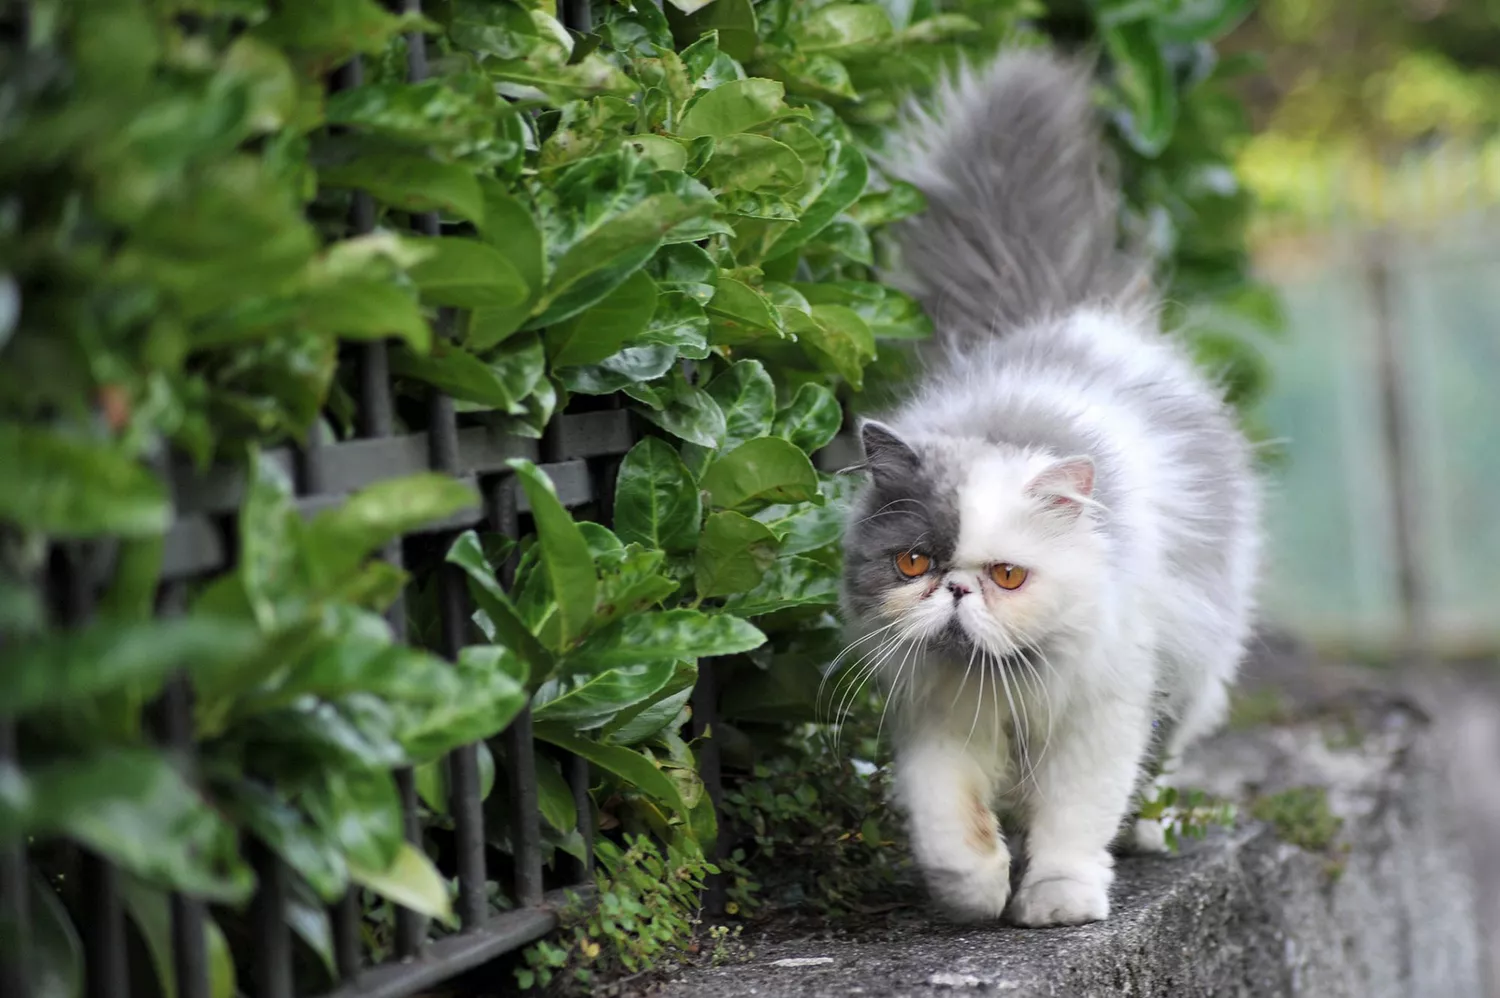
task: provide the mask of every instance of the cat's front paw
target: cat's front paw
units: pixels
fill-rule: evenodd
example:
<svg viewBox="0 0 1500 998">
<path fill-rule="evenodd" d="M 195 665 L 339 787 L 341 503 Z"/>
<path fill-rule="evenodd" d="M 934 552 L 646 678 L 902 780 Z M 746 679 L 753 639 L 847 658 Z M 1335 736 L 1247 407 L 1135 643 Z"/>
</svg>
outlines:
<svg viewBox="0 0 1500 998">
<path fill-rule="evenodd" d="M 924 872 L 929 889 L 937 903 L 953 918 L 963 921 L 997 920 L 1005 911 L 1010 894 L 1010 855 L 1003 843 L 997 843 L 999 849 L 968 868 L 942 867 L 928 867 Z"/>
<path fill-rule="evenodd" d="M 1075 866 L 1036 869 L 1028 871 L 1011 905 L 1010 918 L 1017 925 L 1032 927 L 1074 925 L 1103 920 L 1109 915 L 1108 889 L 1114 875 L 1106 864 L 1092 863 Z"/>
</svg>

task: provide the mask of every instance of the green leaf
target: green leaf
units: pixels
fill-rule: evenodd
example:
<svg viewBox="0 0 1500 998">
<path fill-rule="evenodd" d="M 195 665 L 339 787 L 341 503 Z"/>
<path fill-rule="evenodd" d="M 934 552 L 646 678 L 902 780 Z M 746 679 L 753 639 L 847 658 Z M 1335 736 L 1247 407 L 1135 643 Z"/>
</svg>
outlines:
<svg viewBox="0 0 1500 998">
<path fill-rule="evenodd" d="M 755 586 L 775 559 L 779 540 L 769 527 L 758 521 L 732 511 L 713 513 L 707 520 L 696 550 L 695 576 L 699 599 L 747 591 Z"/>
<path fill-rule="evenodd" d="M 336 842 L 343 852 L 352 878 L 357 884 L 361 882 L 355 871 L 356 864 L 365 869 L 384 870 L 391 865 L 404 845 L 404 822 L 400 798 L 391 774 L 385 771 L 345 766 L 320 770 L 310 784 L 302 789 L 299 801 L 322 832 Z"/>
<path fill-rule="evenodd" d="M 116 620 L 145 621 L 153 615 L 163 565 L 164 541 L 159 537 L 145 537 L 119 541 L 114 574 L 109 588 L 100 604 L 99 611 L 101 616 Z"/>
<path fill-rule="evenodd" d="M 625 349 L 598 365 L 563 369 L 558 374 L 559 380 L 568 391 L 580 394 L 610 394 L 618 391 L 639 392 L 645 389 L 647 383 L 664 375 L 678 358 L 676 347 L 654 344 Z M 658 409 L 664 404 L 659 398 L 652 402 Z"/>
<path fill-rule="evenodd" d="M 1177 93 L 1170 68 L 1161 49 L 1153 22 L 1142 20 L 1105 27 L 1101 32 L 1114 69 L 1114 78 L 1123 103 L 1124 118 L 1122 131 L 1136 151 L 1149 158 L 1159 155 L 1166 146 L 1175 128 L 1178 111 Z"/>
<path fill-rule="evenodd" d="M 319 60 L 320 64 L 330 68 L 355 54 L 379 54 L 396 35 L 404 31 L 431 29 L 432 25 L 417 14 L 392 15 L 373 0 L 327 0 L 321 3 L 295 4 L 277 8 L 277 12 L 256 29 L 256 36 Z"/>
<path fill-rule="evenodd" d="M 650 421 L 675 436 L 700 446 L 716 447 L 724 435 L 726 423 L 724 414 L 712 397 L 702 390 L 677 380 L 664 387 L 664 397 L 660 408 L 643 410 L 642 414 Z"/>
<path fill-rule="evenodd" d="M 665 806 L 676 815 L 686 819 L 688 808 L 676 783 L 648 757 L 633 749 L 615 745 L 606 745 L 578 735 L 564 725 L 539 725 L 535 729 L 538 738 L 585 759 L 600 769 L 626 781 Z"/>
<path fill-rule="evenodd" d="M 220 902 L 237 905 L 250 897 L 255 878 L 238 853 L 235 830 L 190 786 L 163 755 L 151 750 L 116 747 L 101 755 L 55 763 L 27 773 L 30 796 L 18 813 L 0 798 L 0 838 L 58 835 L 70 837 L 151 884 Z"/>
<path fill-rule="evenodd" d="M 717 49 L 727 56 L 740 61 L 747 61 L 754 56 L 759 41 L 755 10 L 750 0 L 715 0 L 706 4 L 697 4 L 691 13 L 683 13 L 673 1 L 664 9 L 673 35 L 679 46 L 690 46 L 712 31 L 717 33 Z M 688 0 L 689 5 L 695 4 L 695 0 Z"/>
<path fill-rule="evenodd" d="M 1184 44 L 1201 41 L 1214 41 L 1226 35 L 1242 22 L 1254 8 L 1253 0 L 1177 0 L 1167 5 L 1168 14 L 1157 21 L 1163 42 Z M 1100 12 L 1100 21 L 1104 21 L 1104 11 Z"/>
<path fill-rule="evenodd" d="M 664 291 L 681 291 L 700 304 L 705 304 L 712 299 L 720 272 L 712 257 L 703 248 L 691 243 L 663 246 L 652 260 L 652 272 L 658 286 Z"/>
<path fill-rule="evenodd" d="M 145 942 L 163 998 L 176 998 L 178 994 L 172 918 L 167 893 L 144 885 L 129 876 L 120 880 L 121 900 Z M 203 924 L 205 935 L 205 954 L 208 960 L 209 998 L 233 998 L 237 989 L 234 967 L 226 939 L 212 915 L 206 912 Z"/>
<path fill-rule="evenodd" d="M 398 348 L 390 352 L 390 366 L 393 373 L 418 379 L 459 400 L 511 414 L 524 412 L 523 399 L 535 387 L 536 378 L 524 376 L 524 366 L 493 364 L 454 344 L 440 340 L 433 344 L 432 352 L 424 357 L 404 348 Z"/>
<path fill-rule="evenodd" d="M 888 190 L 867 193 L 859 198 L 848 210 L 847 214 L 860 224 L 868 228 L 874 228 L 916 215 L 926 208 L 926 199 L 915 185 L 902 181 L 894 181 Z"/>
<path fill-rule="evenodd" d="M 462 650 L 454 667 L 460 681 L 459 694 L 431 707 L 409 705 L 400 711 L 405 720 L 397 734 L 409 757 L 418 764 L 441 756 L 454 749 L 499 734 L 524 707 L 527 699 L 523 683 L 527 674 L 524 663 L 507 647 L 496 645 L 471 645 Z"/>
<path fill-rule="evenodd" d="M 663 688 L 674 676 L 675 662 L 670 659 L 659 659 L 635 665 L 624 665 L 597 672 L 582 673 L 555 678 L 539 687 L 533 699 L 533 717 L 536 722 L 564 723 L 572 730 L 579 732 L 601 727 L 623 709 L 647 700 Z M 579 655 L 584 662 L 590 661 L 586 645 Z M 560 668 L 566 673 L 570 665 L 565 661 Z"/>
<path fill-rule="evenodd" d="M 566 833 L 577 828 L 578 811 L 571 787 L 554 760 L 539 755 L 534 759 L 537 778 L 538 809 L 546 822 L 559 832 Z"/>
<path fill-rule="evenodd" d="M 494 630 L 492 638 L 496 637 L 518 653 L 528 665 L 531 675 L 542 678 L 552 674 L 553 656 L 533 635 L 524 622 L 515 606 L 498 582 L 494 568 L 487 561 L 476 533 L 470 529 L 455 539 L 446 556 L 447 561 L 462 568 L 466 574 L 470 594 Z"/>
<path fill-rule="evenodd" d="M 777 560 L 754 588 L 745 588 L 725 602 L 726 609 L 742 616 L 751 617 L 799 606 L 836 606 L 839 599 L 839 577 L 837 571 L 822 563 L 806 557 L 794 555 Z"/>
<path fill-rule="evenodd" d="M 735 345 L 763 338 L 780 338 L 784 337 L 783 322 L 772 303 L 764 294 L 736 279 L 721 275 L 712 300 L 704 307 L 711 320 L 711 339 L 713 343 Z"/>
<path fill-rule="evenodd" d="M 835 3 L 825 5 L 800 20 L 792 35 L 801 53 L 827 53 L 843 55 L 852 51 L 870 51 L 889 38 L 893 30 L 890 17 L 881 6 L 869 3 Z"/>
<path fill-rule="evenodd" d="M 666 551 L 690 550 L 693 546 L 702 512 L 701 502 L 696 484 L 674 447 L 657 438 L 647 437 L 634 446 L 622 461 L 618 474 L 614 502 L 614 524 L 622 540 Z"/>
<path fill-rule="evenodd" d="M 656 307 L 648 324 L 635 341 L 640 344 L 672 347 L 683 357 L 702 359 L 708 357 L 709 349 L 707 336 L 710 324 L 703 307 L 687 294 L 676 292 L 663 292 L 656 298 Z"/>
<path fill-rule="evenodd" d="M 485 201 L 473 172 L 468 166 L 440 162 L 415 153 L 400 151 L 396 148 L 363 144 L 317 168 L 319 183 L 326 187 L 363 189 L 378 201 L 391 207 L 410 212 L 443 211 L 480 225 L 485 218 Z"/>
<path fill-rule="evenodd" d="M 646 701 L 621 711 L 602 730 L 604 740 L 617 745 L 634 745 L 654 736 L 677 719 L 691 699 L 698 676 L 697 664 L 680 661 L 672 678 L 663 688 Z"/>
<path fill-rule="evenodd" d="M 725 415 L 726 429 L 722 441 L 722 447 L 731 448 L 753 438 L 765 436 L 771 429 L 775 408 L 775 385 L 762 364 L 756 360 L 740 360 L 707 384 L 705 390 L 717 403 Z"/>
<path fill-rule="evenodd" d="M 836 396 L 824 386 L 814 383 L 804 383 L 797 391 L 790 404 L 776 415 L 771 433 L 787 440 L 809 455 L 819 450 L 832 441 L 842 426 L 843 412 Z"/>
<path fill-rule="evenodd" d="M 349 339 L 368 340 L 392 337 L 403 339 L 415 352 L 424 353 L 431 348 L 431 331 L 417 300 L 408 289 L 389 282 L 370 280 L 346 280 L 310 291 L 303 299 L 301 319 L 308 327 Z"/>
<path fill-rule="evenodd" d="M 467 330 L 467 345 L 478 350 L 483 350 L 500 342 L 522 326 L 545 285 L 545 256 L 542 236 L 536 225 L 530 209 L 493 178 L 481 177 L 479 181 L 484 203 L 484 220 L 480 230 L 481 236 L 507 259 L 529 289 L 524 301 L 512 307 L 478 309 L 472 317 Z"/>
<path fill-rule="evenodd" d="M 829 143 L 830 163 L 825 169 L 822 183 L 816 194 L 803 209 L 797 223 L 779 236 L 765 255 L 765 259 L 771 260 L 791 252 L 812 239 L 837 217 L 858 200 L 865 190 L 868 180 L 868 164 L 863 154 L 851 143 L 834 141 Z"/>
<path fill-rule="evenodd" d="M 259 649 L 262 640 L 254 627 L 237 621 L 192 616 L 142 622 L 101 621 L 83 628 L 33 639 L 7 650 L 6 668 L 0 670 L 0 716 L 25 715 L 41 709 L 73 706 L 87 699 L 127 688 L 143 701 L 155 696 L 164 680 L 181 669 L 206 679 L 232 671 Z"/>
<path fill-rule="evenodd" d="M 768 137 L 752 134 L 733 134 L 717 140 L 713 157 L 701 174 L 716 190 L 787 191 L 802 185 L 805 173 L 804 163 L 791 148 Z"/>
<path fill-rule="evenodd" d="M 876 357 L 875 338 L 859 315 L 851 309 L 837 305 L 818 304 L 812 306 L 812 325 L 799 329 L 799 343 L 824 369 L 842 376 L 856 390 L 863 388 L 863 373 L 865 366 Z"/>
<path fill-rule="evenodd" d="M 675 609 L 627 616 L 590 636 L 576 652 L 576 661 L 594 670 L 636 665 L 643 662 L 664 661 L 670 662 L 737 653 L 754 649 L 764 642 L 765 635 L 744 621 L 724 614 L 710 614 L 688 609 Z"/>
<path fill-rule="evenodd" d="M 221 798 L 232 818 L 269 847 L 316 892 L 323 901 L 331 904 L 343 896 L 348 884 L 348 871 L 338 842 L 307 819 L 277 791 L 245 777 L 221 790 Z"/>
<path fill-rule="evenodd" d="M 657 287 L 644 271 L 636 271 L 601 301 L 570 318 L 548 328 L 545 339 L 552 364 L 556 367 L 599 363 L 635 341 L 644 331 L 657 306 Z"/>
<path fill-rule="evenodd" d="M 509 309 L 529 299 L 531 288 L 507 256 L 487 243 L 453 236 L 435 237 L 408 237 L 408 241 L 427 251 L 422 260 L 408 269 L 408 274 L 419 290 L 424 301 L 430 304 L 467 308 Z"/>
<path fill-rule="evenodd" d="M 480 499 L 472 487 L 449 476 L 437 473 L 419 473 L 372 484 L 353 494 L 340 506 L 317 515 L 306 529 L 305 543 L 312 566 L 323 579 L 337 579 L 393 540 L 477 507 Z"/>
<path fill-rule="evenodd" d="M 0 422 L 0 467 L 6 470 L 0 478 L 0 519 L 23 529 L 58 538 L 80 538 L 110 535 L 137 537 L 164 533 L 171 519 L 171 507 L 164 487 L 151 472 L 121 449 L 33 426 Z"/>
<path fill-rule="evenodd" d="M 851 309 L 861 318 L 876 338 L 899 339 L 925 339 L 932 334 L 932 323 L 914 299 L 894 289 L 876 283 L 853 281 L 838 281 L 815 284 L 797 284 L 793 286 L 813 305 L 838 305 Z"/>
<path fill-rule="evenodd" d="M 786 113 L 783 84 L 774 80 L 752 78 L 728 82 L 702 94 L 685 110 L 676 133 L 685 139 L 703 136 L 720 138 L 744 132 Z"/>
<path fill-rule="evenodd" d="M 543 555 L 542 565 L 556 603 L 557 635 L 551 647 L 560 650 L 573 644 L 587 629 L 594 611 L 597 583 L 594 564 L 587 544 L 577 525 L 557 498 L 551 481 L 532 463 L 523 459 L 513 459 L 507 463 L 514 470 L 531 505 Z"/>
<path fill-rule="evenodd" d="M 455 45 L 464 50 L 503 59 L 515 59 L 526 55 L 538 42 L 538 26 L 522 6 L 508 3 L 497 4 L 486 0 L 457 0 L 453 5 L 453 15 L 449 25 L 449 37 Z"/>
<path fill-rule="evenodd" d="M 713 506 L 723 509 L 740 509 L 762 502 L 820 501 L 816 473 L 806 455 L 793 444 L 777 436 L 748 441 L 714 460 L 701 479 L 701 487 L 708 492 Z"/>
<path fill-rule="evenodd" d="M 458 924 L 452 910 L 446 884 L 426 854 L 409 842 L 402 842 L 394 860 L 384 869 L 374 869 L 351 862 L 351 875 L 355 882 L 392 902 L 424 916 L 436 919 L 454 927 Z"/>
</svg>

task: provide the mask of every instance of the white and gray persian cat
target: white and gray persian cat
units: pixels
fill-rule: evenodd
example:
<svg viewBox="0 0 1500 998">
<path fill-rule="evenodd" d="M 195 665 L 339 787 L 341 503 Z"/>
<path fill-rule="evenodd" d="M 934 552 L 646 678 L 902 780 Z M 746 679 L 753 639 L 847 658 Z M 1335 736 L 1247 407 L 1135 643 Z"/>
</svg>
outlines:
<svg viewBox="0 0 1500 998">
<path fill-rule="evenodd" d="M 1157 759 L 1170 765 L 1187 744 L 1219 721 L 1250 630 L 1258 550 L 1259 495 L 1249 446 L 1217 387 L 1195 369 L 1184 347 L 1160 331 L 1145 285 L 1146 263 L 1118 250 L 1118 197 L 1106 177 L 1087 67 L 1038 51 L 1012 51 L 984 71 L 960 73 L 929 112 L 917 112 L 894 172 L 922 189 L 929 206 L 902 233 L 903 274 L 937 326 L 932 351 L 909 399 L 886 418 L 860 427 L 868 476 L 847 525 L 844 608 L 867 667 L 882 676 L 896 721 L 895 791 L 908 817 L 913 852 L 937 901 L 960 918 L 1008 917 L 1030 927 L 1082 923 L 1108 917 L 1114 846 L 1161 850 L 1161 823 L 1131 820 Z M 1012 847 L 1004 830 L 1024 835 L 1024 866 L 1012 898 Z"/>
</svg>

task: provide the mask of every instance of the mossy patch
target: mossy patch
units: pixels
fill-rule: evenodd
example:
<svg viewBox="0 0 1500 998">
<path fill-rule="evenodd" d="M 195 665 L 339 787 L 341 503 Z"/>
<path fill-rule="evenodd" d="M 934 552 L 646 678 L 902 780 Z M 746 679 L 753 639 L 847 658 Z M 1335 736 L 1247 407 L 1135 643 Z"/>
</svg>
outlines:
<svg viewBox="0 0 1500 998">
<path fill-rule="evenodd" d="M 1313 852 L 1324 852 L 1329 850 L 1342 827 L 1342 818 L 1333 813 L 1328 803 L 1326 790 L 1319 787 L 1306 786 L 1293 788 L 1274 794 L 1257 797 L 1251 804 L 1251 813 L 1257 819 L 1272 824 L 1279 839 Z"/>
</svg>

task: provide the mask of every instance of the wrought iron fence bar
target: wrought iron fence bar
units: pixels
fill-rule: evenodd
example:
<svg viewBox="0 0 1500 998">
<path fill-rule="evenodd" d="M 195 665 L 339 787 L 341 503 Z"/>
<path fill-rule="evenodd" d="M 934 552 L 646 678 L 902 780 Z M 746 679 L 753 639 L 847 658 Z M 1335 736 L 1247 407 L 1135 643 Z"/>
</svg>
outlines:
<svg viewBox="0 0 1500 998">
<path fill-rule="evenodd" d="M 323 488 L 307 492 L 332 496 L 352 492 L 383 480 L 429 470 L 432 445 L 426 432 L 322 444 L 319 450 L 325 478 Z M 561 462 L 624 455 L 634 443 L 628 411 L 608 410 L 564 415 L 554 419 L 556 446 L 546 461 Z M 180 514 L 231 513 L 239 509 L 245 494 L 245 471 L 240 465 L 224 465 L 200 474 L 184 464 L 176 467 L 173 476 Z M 487 475 L 507 472 L 510 459 L 542 460 L 538 441 L 513 436 L 490 427 L 465 427 L 458 429 L 458 474 Z M 264 451 L 260 459 L 279 468 L 289 478 L 296 478 L 297 458 L 289 448 Z"/>
<path fill-rule="evenodd" d="M 175 892 L 170 895 L 170 911 L 173 966 L 178 998 L 209 998 L 211 988 L 205 923 L 206 907 L 202 901 Z M 191 686 L 185 673 L 170 680 L 164 688 L 160 713 L 163 739 L 182 765 L 190 767 L 195 754 Z M 168 586 L 163 595 L 163 604 L 169 611 L 180 609 L 184 596 L 179 585 Z M 189 778 L 196 782 L 196 774 L 188 773 Z"/>
<path fill-rule="evenodd" d="M 505 741 L 510 793 L 511 842 L 514 865 L 513 897 L 517 906 L 528 907 L 542 903 L 543 887 L 538 795 L 535 770 L 535 753 L 531 712 L 529 706 L 519 713 L 505 733 Z"/>
<path fill-rule="evenodd" d="M 292 954 L 290 931 L 285 919 L 287 893 L 286 868 L 274 852 L 257 841 L 249 850 L 258 878 L 258 890 L 252 906 L 252 923 L 255 942 L 255 966 L 256 998 L 293 998 L 294 990 Z"/>
<path fill-rule="evenodd" d="M 360 929 L 362 917 L 359 888 L 351 887 L 339 901 L 331 907 L 329 913 L 332 933 L 336 969 L 340 979 L 344 981 L 352 980 L 360 971 L 363 965 L 362 943 Z"/>
<path fill-rule="evenodd" d="M 404 960 L 416 958 L 422 954 L 425 947 L 428 921 L 424 916 L 403 907 L 396 906 L 396 952 L 398 957 Z M 407 841 L 421 849 L 422 840 L 414 773 L 408 766 L 395 771 L 395 778 L 400 798 L 403 815 L 404 834 Z"/>
<path fill-rule="evenodd" d="M 129 976 L 123 905 L 119 889 L 119 872 L 99 855 L 83 850 L 81 864 L 81 878 L 88 914 L 82 932 L 86 962 L 87 998 L 126 998 L 129 993 Z"/>
<path fill-rule="evenodd" d="M 501 913 L 470 932 L 433 942 L 422 959 L 373 967 L 322 998 L 404 998 L 535 941 L 553 930 L 558 924 L 557 910 L 565 905 L 568 899 L 561 891 L 548 893 L 537 906 Z M 574 892 L 585 901 L 593 895 L 589 888 L 580 888 Z"/>
<path fill-rule="evenodd" d="M 591 775 L 588 759 L 575 755 L 568 755 L 567 776 L 573 794 L 577 817 L 577 828 L 583 844 L 583 859 L 576 864 L 572 878 L 579 882 L 588 882 L 592 877 L 594 866 L 593 849 L 595 824 L 590 793 Z"/>
<path fill-rule="evenodd" d="M 29 901 L 30 882 L 24 841 L 18 837 L 13 841 L 0 842 L 0 940 L 9 940 L 0 944 L 0 994 L 29 995 L 28 956 L 31 950 L 31 917 Z M 0 716 L 0 773 L 19 763 L 15 723 Z"/>
</svg>

